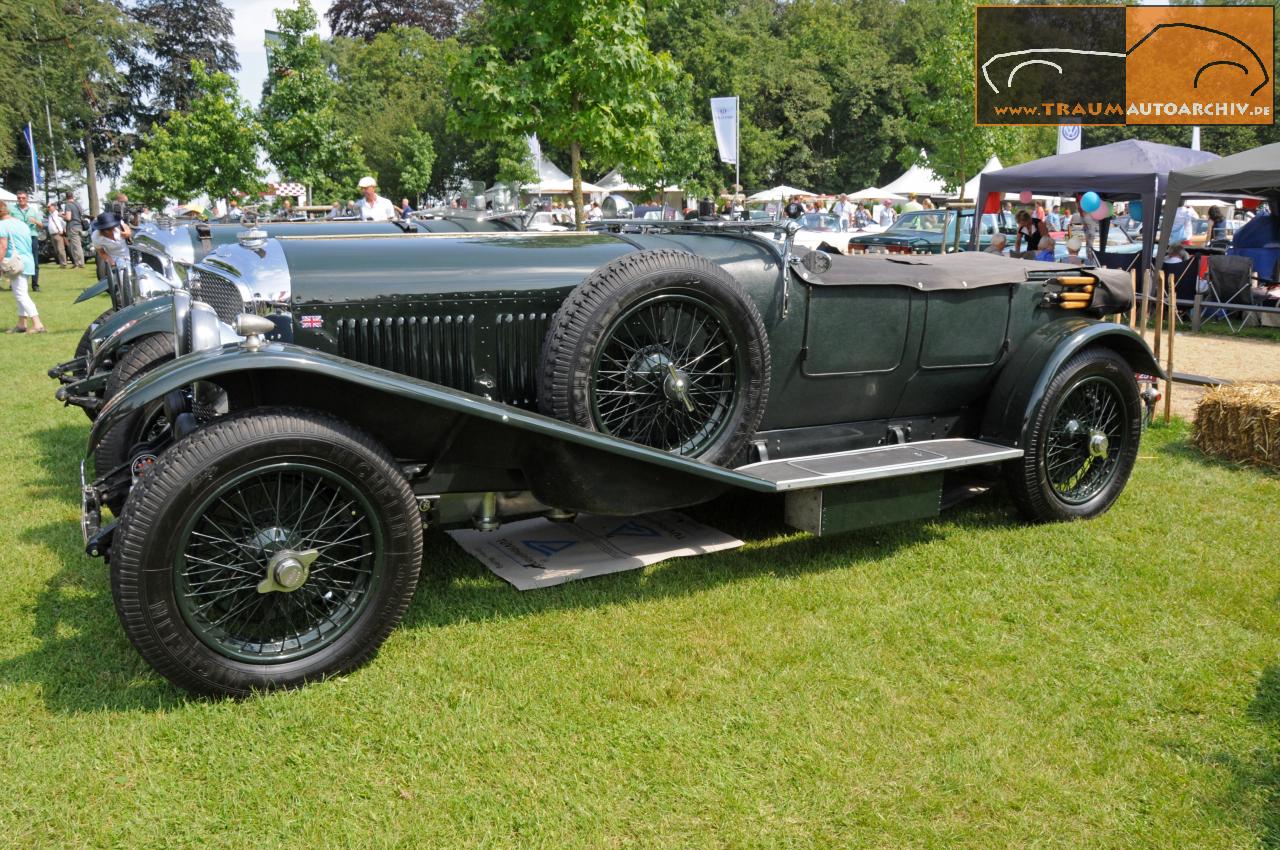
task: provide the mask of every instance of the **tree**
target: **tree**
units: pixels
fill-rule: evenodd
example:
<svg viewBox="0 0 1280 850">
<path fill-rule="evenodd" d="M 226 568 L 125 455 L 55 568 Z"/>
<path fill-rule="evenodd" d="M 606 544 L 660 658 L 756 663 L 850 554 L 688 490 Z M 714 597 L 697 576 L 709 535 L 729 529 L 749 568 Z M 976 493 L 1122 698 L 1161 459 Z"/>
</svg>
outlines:
<svg viewBox="0 0 1280 850">
<path fill-rule="evenodd" d="M 585 228 L 581 192 L 583 152 L 588 150 L 598 162 L 616 164 L 626 170 L 658 155 L 657 124 L 662 114 L 656 93 L 676 70 L 669 56 L 650 51 L 643 27 L 644 13 L 640 0 L 544 0 L 535 4 L 516 0 L 489 0 L 483 8 L 473 47 L 459 65 L 454 79 L 463 126 L 481 138 L 518 138 L 536 132 L 545 143 L 568 150 L 574 202 L 579 228 Z"/>
<path fill-rule="evenodd" d="M 203 193 L 213 200 L 259 190 L 263 174 L 258 164 L 258 142 L 260 130 L 249 105 L 239 98 L 234 80 L 223 72 L 208 73 L 199 61 L 191 63 L 191 76 L 197 93 L 188 110 L 171 112 L 142 149 L 135 154 L 130 179 L 131 193 L 158 207 L 166 196 L 186 201 Z"/>
<path fill-rule="evenodd" d="M 313 195 L 328 197 L 341 193 L 349 194 L 365 167 L 338 109 L 335 83 L 325 62 L 322 43 L 315 31 L 319 20 L 308 0 L 297 0 L 295 7 L 275 10 L 279 38 L 270 45 L 266 78 L 260 109 L 268 156 L 284 179 L 303 183 L 311 188 Z M 360 114 L 373 111 L 374 103 L 365 103 Z"/>
<path fill-rule="evenodd" d="M 443 39 L 456 34 L 465 16 L 476 8 L 479 0 L 335 0 L 325 15 L 334 36 L 370 41 L 378 35 L 395 27 L 418 28 L 437 38 Z"/>
<path fill-rule="evenodd" d="M 240 68 L 233 42 L 233 16 L 222 0 L 140 0 L 130 13 L 134 19 L 150 28 L 151 34 L 145 46 L 150 61 L 133 73 L 149 91 L 150 103 L 139 121 L 139 132 L 145 132 L 158 119 L 173 110 L 185 110 L 199 93 L 199 87 L 190 72 L 192 62 L 199 61 L 209 73 L 233 73 Z"/>
</svg>

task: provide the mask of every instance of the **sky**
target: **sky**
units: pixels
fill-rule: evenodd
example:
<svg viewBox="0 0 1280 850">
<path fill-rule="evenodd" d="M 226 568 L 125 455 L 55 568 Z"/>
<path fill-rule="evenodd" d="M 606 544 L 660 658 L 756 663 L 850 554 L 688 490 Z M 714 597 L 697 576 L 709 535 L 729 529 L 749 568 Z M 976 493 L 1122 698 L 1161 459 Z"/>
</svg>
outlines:
<svg viewBox="0 0 1280 850">
<path fill-rule="evenodd" d="M 274 9 L 287 5 L 290 0 L 229 0 L 225 3 L 234 15 L 234 42 L 241 68 L 236 76 L 241 96 L 257 107 L 266 73 L 266 59 L 264 47 L 264 30 L 275 28 Z M 310 0 L 320 17 L 320 35 L 328 38 L 329 28 L 323 17 L 331 4 L 331 0 Z"/>
</svg>

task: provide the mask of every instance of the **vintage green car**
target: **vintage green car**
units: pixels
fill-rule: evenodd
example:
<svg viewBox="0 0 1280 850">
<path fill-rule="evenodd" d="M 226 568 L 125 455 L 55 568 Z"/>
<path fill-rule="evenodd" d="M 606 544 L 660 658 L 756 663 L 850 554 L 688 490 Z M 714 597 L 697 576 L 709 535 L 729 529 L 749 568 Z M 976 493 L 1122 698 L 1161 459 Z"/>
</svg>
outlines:
<svg viewBox="0 0 1280 850">
<path fill-rule="evenodd" d="M 86 328 L 71 360 L 52 366 L 47 373 L 64 385 L 58 392 L 65 404 L 81 407 L 92 420 L 104 400 L 160 360 L 172 358 L 175 354 L 171 297 L 176 290 L 188 290 L 193 298 L 212 307 L 223 324 L 221 337 L 229 342 L 237 339 L 228 324 L 243 311 L 270 315 L 289 300 L 288 283 L 270 274 L 244 276 L 233 281 L 192 271 L 194 264 L 208 257 L 216 267 L 218 250 L 246 239 L 258 245 L 270 237 L 297 235 L 347 236 L 382 236 L 406 233 L 510 232 L 523 229 L 523 216 L 487 216 L 466 211 L 411 221 L 316 220 L 303 222 L 265 222 L 248 226 L 231 223 L 159 223 L 140 228 L 131 241 L 131 268 L 113 272 L 83 292 L 76 302 L 106 293 L 112 304 Z M 288 338 L 289 327 L 286 320 L 271 338 Z"/>
<path fill-rule="evenodd" d="M 577 512 L 628 515 L 697 504 L 733 490 L 784 495 L 787 522 L 824 535 L 939 512 L 948 484 L 963 475 L 1002 473 L 1021 512 L 1035 520 L 1085 519 L 1105 511 L 1122 491 L 1136 458 L 1142 421 L 1135 372 L 1160 374 L 1143 340 L 1126 325 L 1099 320 L 1129 305 L 1128 276 L 974 253 L 931 257 L 834 257 L 768 238 L 776 223 L 660 222 L 644 232 L 427 234 L 364 238 L 285 237 L 256 246 L 227 246 L 192 269 L 229 283 L 270 274 L 288 280 L 289 343 L 263 338 L 280 325 L 250 312 L 235 318 L 236 343 L 222 344 L 216 311 L 180 292 L 173 299 L 174 334 L 184 355 L 154 368 L 105 402 L 88 442 L 97 468 L 83 479 L 85 548 L 109 559 L 114 599 L 124 630 L 146 660 L 172 681 L 195 692 L 233 695 L 295 685 L 352 669 L 370 657 L 407 609 L 423 562 L 423 524 L 491 529 L 512 518 L 542 515 L 568 522 Z M 118 518 L 105 525 L 104 502 Z"/>
</svg>

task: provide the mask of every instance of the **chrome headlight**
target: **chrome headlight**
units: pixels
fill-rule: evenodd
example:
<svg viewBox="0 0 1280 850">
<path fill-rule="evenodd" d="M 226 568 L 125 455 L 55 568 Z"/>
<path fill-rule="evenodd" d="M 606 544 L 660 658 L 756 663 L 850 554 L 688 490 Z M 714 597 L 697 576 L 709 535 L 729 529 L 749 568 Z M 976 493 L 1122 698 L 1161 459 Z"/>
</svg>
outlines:
<svg viewBox="0 0 1280 850">
<path fill-rule="evenodd" d="M 223 341 L 221 328 L 222 324 L 213 308 L 204 302 L 192 301 L 187 323 L 189 331 L 187 335 L 188 352 L 195 352 L 220 347 Z"/>
<path fill-rule="evenodd" d="M 135 282 L 134 290 L 139 298 L 143 299 L 150 298 L 169 293 L 174 287 L 170 281 L 150 267 L 141 263 L 134 266 L 133 270 Z"/>
</svg>

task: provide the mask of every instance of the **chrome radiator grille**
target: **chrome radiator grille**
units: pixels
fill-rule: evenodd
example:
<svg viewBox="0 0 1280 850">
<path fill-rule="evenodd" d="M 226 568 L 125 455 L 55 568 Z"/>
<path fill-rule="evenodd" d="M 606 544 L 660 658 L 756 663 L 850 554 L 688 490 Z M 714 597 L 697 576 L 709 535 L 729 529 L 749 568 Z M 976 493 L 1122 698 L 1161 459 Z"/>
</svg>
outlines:
<svg viewBox="0 0 1280 850">
<path fill-rule="evenodd" d="M 498 396 L 504 403 L 532 407 L 536 401 L 536 381 L 544 338 L 546 334 L 550 316 L 548 312 L 532 313 L 503 314 L 497 315 L 496 377 Z"/>
<path fill-rule="evenodd" d="M 473 346 L 475 319 L 473 315 L 355 318 L 340 319 L 336 326 L 340 356 L 375 366 L 471 392 L 475 373 Z"/>
<path fill-rule="evenodd" d="M 230 324 L 240 312 L 253 312 L 241 299 L 239 291 L 231 281 L 198 268 L 193 268 L 188 277 L 188 288 L 193 299 L 204 302 L 213 308 L 222 322 Z"/>
</svg>

